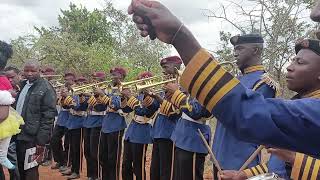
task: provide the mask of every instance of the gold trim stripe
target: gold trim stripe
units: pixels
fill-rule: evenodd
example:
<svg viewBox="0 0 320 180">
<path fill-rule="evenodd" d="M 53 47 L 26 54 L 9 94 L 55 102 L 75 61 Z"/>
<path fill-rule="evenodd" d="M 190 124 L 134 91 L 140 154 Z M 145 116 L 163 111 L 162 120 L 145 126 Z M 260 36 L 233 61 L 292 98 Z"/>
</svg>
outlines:
<svg viewBox="0 0 320 180">
<path fill-rule="evenodd" d="M 216 105 L 222 98 L 225 95 L 231 91 L 235 86 L 239 84 L 239 80 L 234 78 L 226 84 L 220 89 L 219 90 L 210 100 L 207 106 L 205 107 L 211 112 L 212 110 Z"/>
<path fill-rule="evenodd" d="M 297 180 L 299 177 L 301 167 L 303 159 L 304 159 L 304 154 L 300 153 L 296 153 L 294 164 L 293 166 L 291 175 L 291 179 Z"/>
<path fill-rule="evenodd" d="M 263 65 L 254 65 L 256 66 L 252 66 L 244 69 L 244 74 L 246 74 L 257 71 L 264 71 L 265 69 Z"/>
<path fill-rule="evenodd" d="M 192 80 L 193 80 L 195 73 L 199 71 L 201 68 L 208 60 L 211 56 L 206 50 L 202 49 L 198 51 L 191 60 L 186 67 L 185 70 L 182 75 L 180 81 L 182 82 L 180 83 L 184 89 L 188 90 Z"/>
<path fill-rule="evenodd" d="M 199 96 L 198 101 L 202 104 L 204 104 L 204 102 L 209 93 L 211 89 L 215 87 L 215 86 L 223 76 L 226 72 L 227 71 L 225 71 L 221 68 L 219 68 L 219 69 L 213 76 L 206 85 L 201 91 L 200 95 Z"/>
<path fill-rule="evenodd" d="M 302 177 L 301 179 L 303 180 L 307 180 L 307 179 L 310 169 L 313 158 L 311 157 L 307 157 L 306 165 L 305 165 Z"/>
<path fill-rule="evenodd" d="M 217 68 L 218 65 L 219 64 L 214 61 L 210 62 L 209 64 L 199 76 L 199 77 L 195 82 L 193 87 L 191 91 L 191 95 L 195 97 L 199 90 L 202 92 L 202 90 L 200 88 L 201 84 L 208 78 L 212 79 L 216 79 L 214 77 L 216 75 L 215 73 L 213 77 L 209 77 L 208 77 L 212 71 L 213 70 L 216 68 Z M 200 86 L 197 86 L 198 85 Z"/>
<path fill-rule="evenodd" d="M 320 160 L 316 160 L 312 171 L 311 180 L 316 180 L 319 173 L 320 161 Z"/>
</svg>

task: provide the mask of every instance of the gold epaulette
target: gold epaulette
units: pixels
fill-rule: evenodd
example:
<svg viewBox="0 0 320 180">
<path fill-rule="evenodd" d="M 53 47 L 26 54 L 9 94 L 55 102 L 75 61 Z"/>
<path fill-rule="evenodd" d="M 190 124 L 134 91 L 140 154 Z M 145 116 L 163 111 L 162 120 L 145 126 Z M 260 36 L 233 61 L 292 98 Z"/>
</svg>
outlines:
<svg viewBox="0 0 320 180">
<path fill-rule="evenodd" d="M 280 86 L 278 82 L 272 78 L 270 74 L 268 73 L 264 73 L 261 77 L 260 81 L 257 83 L 256 84 L 253 88 L 254 92 L 256 90 L 264 84 L 264 83 L 271 87 L 271 88 L 275 90 L 275 97 L 276 97 L 280 96 L 281 92 L 280 91 Z"/>
</svg>

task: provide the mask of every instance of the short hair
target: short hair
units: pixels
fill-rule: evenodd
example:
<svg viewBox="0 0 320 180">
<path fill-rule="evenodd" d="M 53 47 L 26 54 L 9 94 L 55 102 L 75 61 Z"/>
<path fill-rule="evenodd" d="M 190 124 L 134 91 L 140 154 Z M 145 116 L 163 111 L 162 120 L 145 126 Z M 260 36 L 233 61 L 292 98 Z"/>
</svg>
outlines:
<svg viewBox="0 0 320 180">
<path fill-rule="evenodd" d="M 12 46 L 9 44 L 3 41 L 0 41 L 0 69 L 6 68 L 5 67 L 9 58 L 11 58 L 13 53 Z"/>
<path fill-rule="evenodd" d="M 5 68 L 4 71 L 13 71 L 17 74 L 21 73 L 20 72 L 20 71 L 17 67 L 13 66 L 9 66 Z"/>
</svg>

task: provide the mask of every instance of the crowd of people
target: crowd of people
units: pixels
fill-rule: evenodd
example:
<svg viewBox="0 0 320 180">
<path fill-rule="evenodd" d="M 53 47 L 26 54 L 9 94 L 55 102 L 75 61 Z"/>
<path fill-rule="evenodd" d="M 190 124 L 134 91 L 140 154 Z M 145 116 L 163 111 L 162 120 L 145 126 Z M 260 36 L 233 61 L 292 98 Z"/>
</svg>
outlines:
<svg viewBox="0 0 320 180">
<path fill-rule="evenodd" d="M 79 179 L 85 156 L 88 180 L 100 179 L 105 180 L 146 180 L 146 153 L 148 145 L 152 144 L 152 154 L 150 172 L 150 180 L 203 180 L 205 158 L 209 153 L 214 162 L 212 170 L 214 179 L 245 179 L 267 173 L 274 173 L 282 179 L 320 179 L 320 163 L 318 150 L 320 143 L 317 138 L 320 127 L 318 117 L 320 113 L 320 41 L 316 39 L 299 39 L 295 45 L 295 56 L 288 67 L 286 76 L 288 89 L 298 93 L 289 101 L 277 97 L 279 91 L 278 84 L 266 71 L 262 63 L 264 40 L 259 34 L 234 35 L 230 41 L 234 48 L 234 56 L 237 67 L 241 73 L 236 77 L 224 69 L 222 65 L 207 51 L 203 49 L 187 27 L 162 4 L 155 1 L 133 0 L 128 10 L 141 33 L 143 37 L 156 38 L 175 47 L 180 56 L 172 56 L 161 59 L 159 65 L 163 71 L 160 80 L 150 72 L 141 72 L 134 81 L 126 82 L 127 70 L 123 67 L 112 67 L 108 73 L 97 71 L 86 77 L 69 70 L 63 73 L 63 84 L 57 85 L 56 72 L 53 67 L 43 66 L 35 59 L 26 60 L 22 70 L 12 66 L 5 66 L 12 55 L 12 46 L 2 41 L 0 45 L 0 180 L 4 179 L 3 168 L 9 169 L 10 180 L 39 180 L 39 164 L 48 165 L 52 155 L 55 162 L 51 167 L 52 171 L 59 171 L 62 179 Z M 320 2 L 311 12 L 311 18 L 315 21 L 320 21 Z M 272 155 L 264 162 L 259 152 L 263 146 Z M 218 121 L 212 138 L 209 121 Z M 150 85 L 150 83 L 163 85 L 156 90 L 154 85 L 137 90 L 138 85 Z M 212 148 L 207 146 L 213 137 Z M 181 75 L 182 63 L 186 66 Z"/>
</svg>

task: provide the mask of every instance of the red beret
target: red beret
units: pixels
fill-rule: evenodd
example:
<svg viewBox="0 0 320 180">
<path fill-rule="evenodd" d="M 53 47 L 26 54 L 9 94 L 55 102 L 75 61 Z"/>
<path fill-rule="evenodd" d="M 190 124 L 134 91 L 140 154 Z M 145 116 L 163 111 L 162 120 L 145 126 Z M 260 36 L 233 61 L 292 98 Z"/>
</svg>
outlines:
<svg viewBox="0 0 320 180">
<path fill-rule="evenodd" d="M 77 81 L 84 82 L 88 81 L 86 80 L 88 79 L 82 76 L 79 76 L 77 79 Z"/>
<path fill-rule="evenodd" d="M 182 61 L 180 57 L 176 56 L 172 56 L 164 58 L 160 61 L 160 64 L 161 66 L 168 63 L 182 64 Z"/>
<path fill-rule="evenodd" d="M 142 79 L 152 77 L 153 75 L 151 72 L 147 71 L 143 72 L 142 72 L 138 75 L 138 79 Z"/>
<path fill-rule="evenodd" d="M 106 76 L 107 75 L 103 72 L 94 72 L 92 76 L 98 78 L 105 78 Z"/>
<path fill-rule="evenodd" d="M 128 75 L 127 74 L 127 73 L 126 69 L 125 69 L 121 67 L 115 67 L 111 69 L 110 72 L 111 73 L 116 72 L 123 75 L 124 76 Z"/>
<path fill-rule="evenodd" d="M 50 67 L 48 67 L 44 69 L 44 72 L 55 72 L 54 68 Z"/>
</svg>

